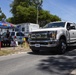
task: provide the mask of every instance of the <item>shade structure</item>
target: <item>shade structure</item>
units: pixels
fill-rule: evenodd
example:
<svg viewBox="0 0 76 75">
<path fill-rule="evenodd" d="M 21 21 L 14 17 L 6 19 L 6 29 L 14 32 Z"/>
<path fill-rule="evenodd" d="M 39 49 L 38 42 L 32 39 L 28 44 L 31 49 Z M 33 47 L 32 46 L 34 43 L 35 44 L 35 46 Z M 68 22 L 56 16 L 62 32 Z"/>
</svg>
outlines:
<svg viewBox="0 0 76 75">
<path fill-rule="evenodd" d="M 4 22 L 0 21 L 0 28 L 4 28 L 7 29 L 11 28 L 15 28 L 15 25 L 11 23 L 7 22 Z"/>
</svg>

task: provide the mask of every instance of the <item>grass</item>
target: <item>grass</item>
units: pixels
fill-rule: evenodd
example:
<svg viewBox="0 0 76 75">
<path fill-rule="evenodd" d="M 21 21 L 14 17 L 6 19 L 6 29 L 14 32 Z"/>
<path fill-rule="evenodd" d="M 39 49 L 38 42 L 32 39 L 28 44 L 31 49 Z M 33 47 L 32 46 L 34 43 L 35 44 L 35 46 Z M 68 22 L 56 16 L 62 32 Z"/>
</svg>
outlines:
<svg viewBox="0 0 76 75">
<path fill-rule="evenodd" d="M 22 46 L 22 45 L 17 46 L 19 47 L 7 47 L 1 48 L 0 52 L 0 56 L 2 56 L 12 54 L 20 52 L 25 52 L 30 51 L 29 45 L 26 43 L 26 44 Z"/>
<path fill-rule="evenodd" d="M 14 54 L 15 52 L 16 51 L 6 50 L 0 50 L 0 56 L 11 54 Z"/>
</svg>

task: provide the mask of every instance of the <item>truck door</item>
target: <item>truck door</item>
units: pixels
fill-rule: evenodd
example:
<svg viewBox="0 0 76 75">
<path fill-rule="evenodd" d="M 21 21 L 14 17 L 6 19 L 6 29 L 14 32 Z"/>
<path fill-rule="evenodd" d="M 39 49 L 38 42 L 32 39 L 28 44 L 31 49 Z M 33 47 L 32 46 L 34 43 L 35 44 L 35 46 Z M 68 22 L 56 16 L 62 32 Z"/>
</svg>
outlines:
<svg viewBox="0 0 76 75">
<path fill-rule="evenodd" d="M 71 27 L 70 31 L 72 34 L 73 38 L 73 42 L 76 42 L 76 28 L 75 24 L 71 24 Z"/>
<path fill-rule="evenodd" d="M 69 42 L 72 43 L 76 41 L 76 37 L 75 39 L 76 35 L 76 32 L 74 24 L 68 23 L 67 22 L 67 26 L 69 37 Z"/>
</svg>

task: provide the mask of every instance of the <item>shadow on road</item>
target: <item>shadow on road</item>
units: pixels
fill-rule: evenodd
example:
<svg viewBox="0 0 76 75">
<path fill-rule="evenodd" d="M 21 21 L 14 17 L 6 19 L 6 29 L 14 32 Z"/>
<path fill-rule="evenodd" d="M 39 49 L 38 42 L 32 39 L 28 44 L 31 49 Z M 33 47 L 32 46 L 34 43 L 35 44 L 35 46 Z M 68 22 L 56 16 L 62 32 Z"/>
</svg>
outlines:
<svg viewBox="0 0 76 75">
<path fill-rule="evenodd" d="M 45 55 L 48 56 L 46 55 L 50 55 L 44 59 L 40 60 L 39 64 L 37 64 L 37 70 L 41 71 L 45 73 L 50 73 L 50 75 L 72 75 L 70 74 L 75 68 L 76 70 L 76 47 L 75 46 L 71 46 L 70 48 L 69 46 L 66 53 L 62 55 L 57 55 L 59 54 L 49 52 L 43 51 L 38 54 L 32 53 L 34 52 L 30 52 L 27 54 L 38 55 L 43 55 L 41 56 Z"/>
<path fill-rule="evenodd" d="M 46 59 L 41 60 L 40 63 L 41 64 L 36 65 L 39 67 L 37 69 L 44 72 L 49 72 L 50 74 L 51 75 L 71 75 L 69 74 L 73 71 L 72 70 L 76 69 L 76 57 L 70 57 L 61 55 L 57 55 L 55 56 L 49 57 Z"/>
<path fill-rule="evenodd" d="M 76 46 L 71 46 L 69 48 L 68 46 L 67 52 L 63 55 L 72 56 L 76 56 Z"/>
<path fill-rule="evenodd" d="M 74 46 L 70 47 L 68 47 L 68 50 L 65 54 L 61 55 L 56 55 L 50 56 L 45 59 L 40 60 L 40 62 L 37 66 L 37 69 L 41 71 L 50 73 L 50 75 L 71 75 L 71 73 L 75 68 L 76 70 L 76 49 L 75 51 L 76 47 Z"/>
<path fill-rule="evenodd" d="M 41 51 L 38 53 L 28 52 L 28 54 L 35 55 L 59 55 L 57 52 L 53 51 L 52 52 L 47 50 L 48 51 Z M 68 47 L 66 52 L 63 54 L 62 55 L 75 56 L 76 56 L 76 49 L 75 51 L 76 47 L 76 46 L 71 46 L 69 47 Z"/>
<path fill-rule="evenodd" d="M 29 52 L 28 53 L 28 54 L 35 55 L 57 55 L 57 53 L 56 52 L 44 51 L 40 51 L 39 53 Z"/>
</svg>

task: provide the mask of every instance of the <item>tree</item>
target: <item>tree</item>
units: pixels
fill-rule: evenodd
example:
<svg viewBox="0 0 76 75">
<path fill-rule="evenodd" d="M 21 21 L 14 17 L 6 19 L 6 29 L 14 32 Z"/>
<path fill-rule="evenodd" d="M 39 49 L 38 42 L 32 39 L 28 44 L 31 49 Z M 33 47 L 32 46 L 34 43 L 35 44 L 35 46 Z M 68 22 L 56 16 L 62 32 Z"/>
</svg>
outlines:
<svg viewBox="0 0 76 75">
<path fill-rule="evenodd" d="M 31 6 L 31 7 L 35 7 L 36 9 L 37 5 L 35 2 L 35 0 L 14 0 L 12 4 L 10 5 L 12 9 L 11 8 L 11 12 L 12 12 L 14 16 L 16 14 L 17 10 L 17 6 L 19 6 L 26 7 L 27 8 Z M 42 0 L 41 1 L 41 3 L 39 8 L 41 8 L 42 2 Z"/>
<path fill-rule="evenodd" d="M 57 21 L 61 21 L 61 20 L 58 16 L 50 14 L 49 12 L 44 10 L 40 10 L 39 15 L 39 23 L 41 26 L 41 27 L 50 22 Z"/>
<path fill-rule="evenodd" d="M 12 21 L 11 22 L 16 24 L 21 23 L 25 23 L 29 22 L 32 23 L 36 23 L 37 11 L 37 3 L 36 5 L 35 0 L 14 0 L 12 4 L 11 5 L 11 11 L 13 15 L 13 17 L 9 18 L 8 21 Z M 43 0 L 41 0 L 41 2 L 38 7 L 39 13 L 38 18 L 40 26 L 44 26 L 45 24 L 53 21 L 57 21 L 61 20 L 58 16 L 50 14 L 48 11 L 43 10 L 41 6 L 42 6 Z"/>
<path fill-rule="evenodd" d="M 11 20 L 9 20 L 13 22 L 11 23 L 17 23 L 15 24 L 27 22 L 37 23 L 35 22 L 36 16 L 36 11 L 33 7 L 29 7 L 27 8 L 20 5 L 18 6 L 17 7 L 17 11 L 15 15 L 15 17 L 14 15 L 11 19 L 10 17 Z"/>
<path fill-rule="evenodd" d="M 6 19 L 6 17 L 4 13 L 2 11 L 0 7 L 0 22 L 3 18 Z"/>
</svg>

